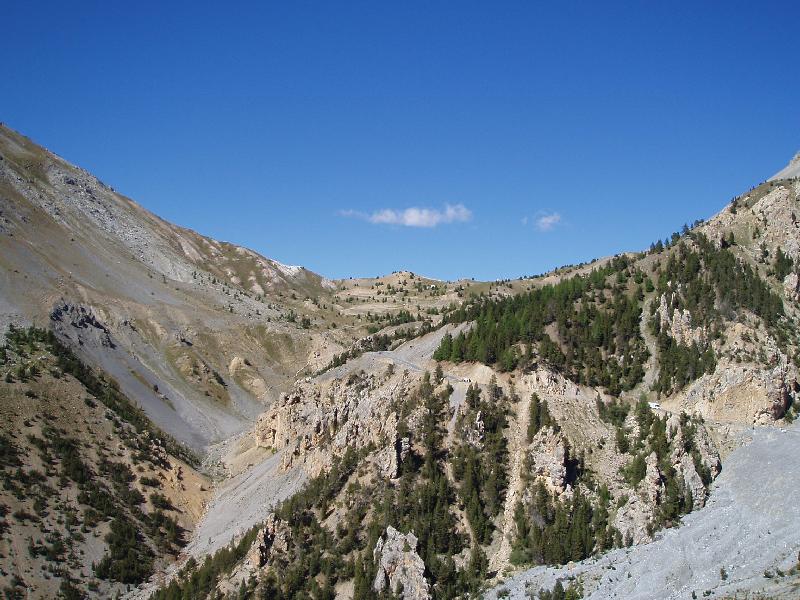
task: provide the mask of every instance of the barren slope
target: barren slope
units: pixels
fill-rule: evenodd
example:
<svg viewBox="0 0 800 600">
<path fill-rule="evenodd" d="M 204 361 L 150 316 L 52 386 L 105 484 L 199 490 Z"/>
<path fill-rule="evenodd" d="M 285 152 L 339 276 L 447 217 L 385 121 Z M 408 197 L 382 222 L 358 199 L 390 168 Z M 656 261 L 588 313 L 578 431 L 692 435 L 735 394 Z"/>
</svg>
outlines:
<svg viewBox="0 0 800 600">
<path fill-rule="evenodd" d="M 47 324 L 54 310 L 86 312 L 98 326 L 71 331 L 72 315 L 61 320 L 58 328 L 65 340 L 70 339 L 84 358 L 107 369 L 162 427 L 197 450 L 243 430 L 262 409 L 292 382 L 298 370 L 326 361 L 318 349 L 339 350 L 338 338 L 349 344 L 349 335 L 328 332 L 326 322 L 338 314 L 328 306 L 330 283 L 303 268 L 284 266 L 246 249 L 216 241 L 165 222 L 85 172 L 50 153 L 5 126 L 0 129 L 0 329 L 10 322 Z M 301 329 L 299 315 L 311 314 L 307 329 Z M 100 329 L 106 345 L 91 332 Z"/>
</svg>

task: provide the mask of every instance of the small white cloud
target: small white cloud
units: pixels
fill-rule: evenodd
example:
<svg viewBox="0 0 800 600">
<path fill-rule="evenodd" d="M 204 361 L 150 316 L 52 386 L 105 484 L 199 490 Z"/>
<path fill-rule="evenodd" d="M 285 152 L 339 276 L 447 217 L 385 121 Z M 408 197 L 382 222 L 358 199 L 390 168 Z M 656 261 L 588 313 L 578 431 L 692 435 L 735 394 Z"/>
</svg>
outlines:
<svg viewBox="0 0 800 600">
<path fill-rule="evenodd" d="M 550 231 L 556 227 L 561 220 L 561 215 L 556 212 L 544 214 L 536 218 L 535 225 L 538 230 L 544 232 Z"/>
<path fill-rule="evenodd" d="M 527 226 L 528 222 L 528 218 L 527 216 L 523 216 L 522 220 L 521 218 L 521 223 L 523 226 Z"/>
<path fill-rule="evenodd" d="M 403 210 L 383 209 L 370 213 L 351 210 L 343 210 L 338 213 L 342 216 L 362 219 L 375 224 L 386 224 L 413 227 L 432 228 L 442 224 L 469 221 L 472 217 L 472 212 L 462 204 L 446 204 L 443 210 L 438 209 L 411 207 Z"/>
</svg>

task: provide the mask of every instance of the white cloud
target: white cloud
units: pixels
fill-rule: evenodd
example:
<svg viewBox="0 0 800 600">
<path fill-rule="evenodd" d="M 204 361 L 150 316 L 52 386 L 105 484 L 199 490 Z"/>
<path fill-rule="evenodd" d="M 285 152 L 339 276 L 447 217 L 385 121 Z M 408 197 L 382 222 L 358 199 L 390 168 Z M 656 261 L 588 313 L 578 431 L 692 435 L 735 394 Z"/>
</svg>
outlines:
<svg viewBox="0 0 800 600">
<path fill-rule="evenodd" d="M 359 211 L 349 210 L 340 211 L 340 216 L 359 218 L 375 224 L 386 224 L 413 227 L 432 228 L 442 224 L 469 221 L 472 217 L 472 212 L 462 204 L 446 204 L 443 210 L 427 208 L 410 207 L 403 210 L 383 209 L 370 213 L 364 213 Z"/>
<path fill-rule="evenodd" d="M 535 221 L 535 225 L 538 230 L 544 232 L 550 231 L 558 225 L 561 220 L 561 215 L 556 212 L 544 214 L 537 217 Z"/>
</svg>

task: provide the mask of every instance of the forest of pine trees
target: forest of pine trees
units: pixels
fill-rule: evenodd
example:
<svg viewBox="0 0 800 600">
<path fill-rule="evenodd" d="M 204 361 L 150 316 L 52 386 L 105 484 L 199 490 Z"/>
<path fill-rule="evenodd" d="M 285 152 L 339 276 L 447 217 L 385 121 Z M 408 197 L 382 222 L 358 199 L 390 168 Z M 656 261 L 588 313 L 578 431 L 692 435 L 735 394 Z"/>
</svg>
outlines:
<svg viewBox="0 0 800 600">
<path fill-rule="evenodd" d="M 655 303 L 651 304 L 650 330 L 657 338 L 659 366 L 658 377 L 653 387 L 657 391 L 668 394 L 678 390 L 705 373 L 713 372 L 717 361 L 710 342 L 720 335 L 723 320 L 733 318 L 739 310 L 747 310 L 760 317 L 781 343 L 785 343 L 785 333 L 779 325 L 784 312 L 782 300 L 757 273 L 753 268 L 737 259 L 729 249 L 716 247 L 703 234 L 693 233 L 689 235 L 695 249 L 682 241 L 665 262 L 658 267 L 656 292 L 667 299 L 667 309 L 670 314 L 676 309 L 689 311 L 693 327 L 704 328 L 707 334 L 706 341 L 686 346 L 679 344 L 662 329 L 660 319 L 655 313 Z M 781 274 L 792 268 L 792 263 L 779 249 L 774 269 Z"/>
<path fill-rule="evenodd" d="M 575 380 L 590 385 L 607 387 L 614 393 L 633 388 L 643 377 L 643 364 L 648 355 L 639 328 L 641 309 L 639 298 L 644 278 L 627 257 L 619 257 L 586 275 L 581 275 L 535 289 L 525 294 L 501 299 L 477 298 L 447 315 L 448 322 L 476 321 L 473 328 L 456 336 L 445 335 L 434 356 L 438 360 L 462 361 L 471 360 L 493 365 L 506 371 L 528 366 L 540 359 Z M 556 332 L 555 340 L 547 330 Z"/>
<path fill-rule="evenodd" d="M 602 499 L 600 505 L 595 507 L 577 486 L 572 498 L 560 500 L 552 495 L 541 481 L 534 483 L 530 504 L 517 503 L 514 516 L 517 534 L 514 541 L 511 560 L 515 564 L 562 564 L 583 559 L 607 547 L 605 540 L 614 540 L 607 521 L 609 496 Z M 601 547 L 598 543 L 598 539 L 604 540 Z"/>
<path fill-rule="evenodd" d="M 621 256 L 585 275 L 579 275 L 534 289 L 527 293 L 503 298 L 475 297 L 446 315 L 446 322 L 475 322 L 469 331 L 444 336 L 434 355 L 437 360 L 482 362 L 504 371 L 530 367 L 539 360 L 578 383 L 606 389 L 613 395 L 633 389 L 642 379 L 649 354 L 641 334 L 640 323 L 644 306 L 648 298 L 651 317 L 648 324 L 657 341 L 658 378 L 653 389 L 668 395 L 715 368 L 716 359 L 710 342 L 718 336 L 723 320 L 733 319 L 739 311 L 746 310 L 761 318 L 784 345 L 787 336 L 779 325 L 784 312 L 781 297 L 770 289 L 754 268 L 738 259 L 729 248 L 716 246 L 703 235 L 687 229 L 682 236 L 676 234 L 668 246 L 660 244 L 651 251 L 663 258 L 649 275 L 636 267 L 631 259 Z M 666 298 L 670 315 L 676 308 L 689 311 L 694 326 L 706 328 L 708 340 L 688 346 L 678 343 L 662 328 L 656 310 L 662 295 Z M 773 270 L 777 277 L 785 276 L 793 267 L 793 261 L 780 251 L 775 258 Z"/>
<path fill-rule="evenodd" d="M 704 234 L 692 233 L 688 235 L 692 244 L 681 242 L 663 263 L 658 265 L 656 290 L 659 295 L 665 294 L 668 300 L 668 310 L 687 309 L 691 315 L 693 326 L 706 326 L 714 336 L 718 334 L 722 319 L 732 319 L 738 311 L 745 309 L 760 317 L 768 327 L 776 327 L 784 313 L 782 300 L 757 273 L 752 267 L 736 258 L 729 248 L 717 247 Z M 791 267 L 779 251 L 775 268 L 783 270 Z"/>
<path fill-rule="evenodd" d="M 462 437 L 455 450 L 453 460 L 453 474 L 459 485 L 459 495 L 464 506 L 469 523 L 478 542 L 483 545 L 490 543 L 493 530 L 493 520 L 499 513 L 503 505 L 507 483 L 507 441 L 503 431 L 507 423 L 508 399 L 504 397 L 499 387 L 495 385 L 490 386 L 490 399 L 482 400 L 480 389 L 474 384 L 467 389 L 466 399 L 467 409 L 460 417 L 457 426 L 462 432 Z M 483 425 L 483 439 L 474 443 L 464 438 L 464 431 L 473 427 L 479 414 Z"/>
</svg>

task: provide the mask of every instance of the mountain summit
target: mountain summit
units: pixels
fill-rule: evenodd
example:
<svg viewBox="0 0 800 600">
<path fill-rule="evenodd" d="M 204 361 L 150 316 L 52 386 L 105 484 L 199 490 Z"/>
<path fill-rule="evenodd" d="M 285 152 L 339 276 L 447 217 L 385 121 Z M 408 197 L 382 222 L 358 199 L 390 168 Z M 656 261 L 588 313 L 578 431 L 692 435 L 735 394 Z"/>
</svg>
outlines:
<svg viewBox="0 0 800 600">
<path fill-rule="evenodd" d="M 769 179 L 770 181 L 784 179 L 791 179 L 800 177 L 800 151 L 798 151 L 786 167 L 774 175 Z"/>
</svg>

